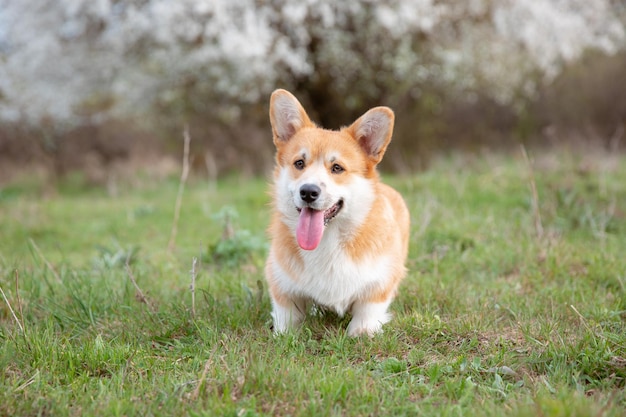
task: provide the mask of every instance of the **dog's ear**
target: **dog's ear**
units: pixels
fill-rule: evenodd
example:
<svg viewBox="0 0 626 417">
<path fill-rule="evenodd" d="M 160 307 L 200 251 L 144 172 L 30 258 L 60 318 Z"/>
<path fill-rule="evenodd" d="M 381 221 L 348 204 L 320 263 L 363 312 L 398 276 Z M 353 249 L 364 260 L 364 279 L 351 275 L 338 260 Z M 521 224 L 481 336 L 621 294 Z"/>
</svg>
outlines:
<svg viewBox="0 0 626 417">
<path fill-rule="evenodd" d="M 376 107 L 367 112 L 353 123 L 348 129 L 352 135 L 374 163 L 379 163 L 383 156 L 387 146 L 391 140 L 394 123 L 394 113 L 389 107 Z"/>
<path fill-rule="evenodd" d="M 274 142 L 277 147 L 283 144 L 293 137 L 296 132 L 303 127 L 308 126 L 313 126 L 313 124 L 297 99 L 292 94 L 287 91 L 279 88 L 272 93 L 270 101 L 270 120 L 272 128 Z"/>
</svg>

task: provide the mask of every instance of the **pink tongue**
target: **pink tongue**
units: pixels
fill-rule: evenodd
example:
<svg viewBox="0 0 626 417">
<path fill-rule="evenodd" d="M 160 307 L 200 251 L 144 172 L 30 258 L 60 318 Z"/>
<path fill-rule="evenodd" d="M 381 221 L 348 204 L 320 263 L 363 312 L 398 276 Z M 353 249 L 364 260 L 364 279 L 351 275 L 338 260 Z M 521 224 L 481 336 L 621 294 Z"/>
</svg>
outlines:
<svg viewBox="0 0 626 417">
<path fill-rule="evenodd" d="M 321 240 L 324 229 L 324 212 L 321 210 L 314 210 L 304 206 L 301 211 L 296 232 L 297 241 L 301 248 L 305 250 L 313 250 L 318 246 Z"/>
</svg>

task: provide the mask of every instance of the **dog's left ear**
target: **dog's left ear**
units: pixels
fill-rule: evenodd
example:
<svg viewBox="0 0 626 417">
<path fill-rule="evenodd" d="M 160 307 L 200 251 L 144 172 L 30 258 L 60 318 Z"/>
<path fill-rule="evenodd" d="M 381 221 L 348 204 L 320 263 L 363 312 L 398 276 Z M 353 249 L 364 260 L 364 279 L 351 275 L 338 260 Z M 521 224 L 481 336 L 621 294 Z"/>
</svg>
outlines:
<svg viewBox="0 0 626 417">
<path fill-rule="evenodd" d="M 362 148 L 376 164 L 380 162 L 389 143 L 392 137 L 394 122 L 394 113 L 389 107 L 376 107 L 367 112 L 353 123 L 348 129 L 352 135 L 357 141 Z"/>
</svg>

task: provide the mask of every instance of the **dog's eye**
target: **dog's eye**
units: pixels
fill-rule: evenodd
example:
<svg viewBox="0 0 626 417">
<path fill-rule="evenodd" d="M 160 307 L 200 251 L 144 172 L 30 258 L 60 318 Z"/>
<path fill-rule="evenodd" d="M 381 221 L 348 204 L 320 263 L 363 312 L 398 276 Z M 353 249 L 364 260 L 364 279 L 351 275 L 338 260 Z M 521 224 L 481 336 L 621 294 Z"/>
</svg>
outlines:
<svg viewBox="0 0 626 417">
<path fill-rule="evenodd" d="M 331 169 L 331 172 L 334 174 L 338 174 L 343 172 L 344 170 L 344 168 L 338 164 L 334 164 Z"/>
<path fill-rule="evenodd" d="M 296 161 L 295 160 L 294 166 L 296 169 L 301 170 L 303 169 L 305 165 L 304 160 L 300 159 Z"/>
</svg>

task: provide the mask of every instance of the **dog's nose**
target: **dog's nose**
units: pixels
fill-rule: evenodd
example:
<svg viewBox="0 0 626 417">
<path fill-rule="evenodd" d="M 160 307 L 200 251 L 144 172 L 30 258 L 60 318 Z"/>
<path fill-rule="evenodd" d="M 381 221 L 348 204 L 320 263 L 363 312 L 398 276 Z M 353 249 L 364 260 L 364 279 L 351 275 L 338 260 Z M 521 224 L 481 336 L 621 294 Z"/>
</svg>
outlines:
<svg viewBox="0 0 626 417">
<path fill-rule="evenodd" d="M 315 201 L 319 196 L 322 190 L 317 185 L 311 184 L 306 184 L 300 187 L 300 195 L 301 199 L 307 203 L 311 203 Z"/>
</svg>

